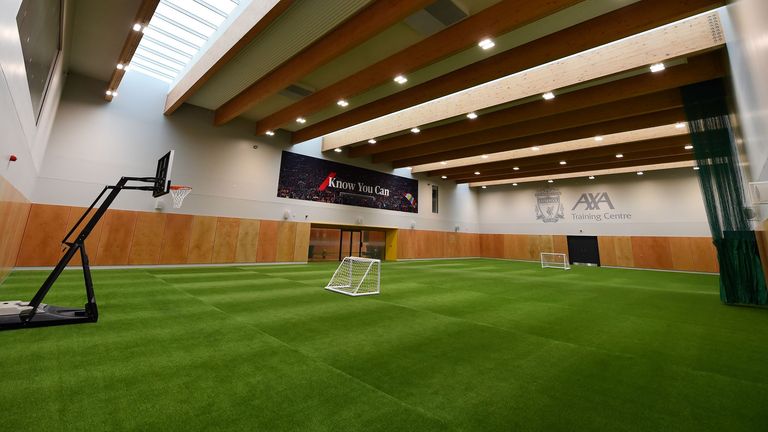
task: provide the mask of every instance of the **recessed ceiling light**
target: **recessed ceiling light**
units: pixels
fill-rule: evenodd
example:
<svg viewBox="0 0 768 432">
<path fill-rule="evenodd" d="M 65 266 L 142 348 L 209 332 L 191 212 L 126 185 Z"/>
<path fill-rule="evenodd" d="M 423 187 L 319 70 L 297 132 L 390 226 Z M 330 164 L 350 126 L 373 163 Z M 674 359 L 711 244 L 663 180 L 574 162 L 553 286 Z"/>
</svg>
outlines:
<svg viewBox="0 0 768 432">
<path fill-rule="evenodd" d="M 298 117 L 295 121 L 299 123 L 302 124 L 306 123 L 306 119 L 302 117 Z"/>
<path fill-rule="evenodd" d="M 443 165 L 447 165 L 448 162 L 446 161 L 441 161 L 440 164 Z"/>
<path fill-rule="evenodd" d="M 604 138 L 603 137 L 598 135 L 599 136 L 595 136 L 595 141 L 600 142 L 604 140 Z"/>
<path fill-rule="evenodd" d="M 334 152 L 339 153 L 343 152 L 342 151 L 342 149 L 340 148 L 336 148 L 335 147 Z"/>
<path fill-rule="evenodd" d="M 405 76 L 401 75 L 397 75 L 394 79 L 395 82 L 399 84 L 403 84 L 407 82 L 408 80 Z"/>
<path fill-rule="evenodd" d="M 686 127 L 686 124 L 683 122 L 678 122 L 675 124 L 675 128 L 681 129 Z"/>
<path fill-rule="evenodd" d="M 701 168 L 699 166 L 695 166 L 694 165 L 693 170 L 698 170 Z"/>
<path fill-rule="evenodd" d="M 471 112 L 467 114 L 466 117 L 470 119 L 476 119 L 478 116 L 475 112 Z"/>
<path fill-rule="evenodd" d="M 623 154 L 619 153 L 620 154 L 616 154 L 615 157 L 618 158 L 622 158 L 624 157 Z"/>
<path fill-rule="evenodd" d="M 595 176 L 589 176 L 588 179 L 593 180 L 595 179 Z"/>
<path fill-rule="evenodd" d="M 551 100 L 555 98 L 555 96 L 553 92 L 547 92 L 542 95 L 543 99 L 547 100 Z"/>
<path fill-rule="evenodd" d="M 368 142 L 370 144 L 375 144 L 378 142 L 374 139 L 369 139 Z"/>
<path fill-rule="evenodd" d="M 417 127 L 413 127 L 415 128 L 411 128 L 410 131 L 413 133 L 420 133 L 421 130 Z"/>
<path fill-rule="evenodd" d="M 487 189 L 487 186 L 482 186 L 482 189 Z"/>
<path fill-rule="evenodd" d="M 560 161 L 559 164 L 561 165 L 565 165 L 568 163 L 565 161 Z"/>
<path fill-rule="evenodd" d="M 516 171 L 520 169 L 520 168 L 516 166 L 512 168 L 514 169 L 512 170 Z"/>
<path fill-rule="evenodd" d="M 639 172 L 638 170 L 637 175 L 640 176 L 644 175 L 644 172 L 640 171 Z"/>
<path fill-rule="evenodd" d="M 137 23 L 133 25 L 132 29 L 135 31 L 141 31 L 142 29 L 142 25 L 138 23 Z"/>
<path fill-rule="evenodd" d="M 274 136 L 275 134 L 275 132 L 271 130 L 269 130 L 264 133 L 269 136 Z"/>
<path fill-rule="evenodd" d="M 107 90 L 106 93 L 107 96 L 112 96 L 113 92 L 111 90 Z"/>
<path fill-rule="evenodd" d="M 485 50 L 492 48 L 496 45 L 495 44 L 490 38 L 485 38 L 478 43 L 478 46 Z"/>
<path fill-rule="evenodd" d="M 660 72 L 666 69 L 664 63 L 655 63 L 657 64 L 652 64 L 650 67 L 650 71 L 654 73 Z"/>
<path fill-rule="evenodd" d="M 551 180 L 551 179 L 546 182 L 551 183 L 555 182 L 553 181 L 555 180 Z"/>
<path fill-rule="evenodd" d="M 116 66 L 117 69 L 119 70 L 123 70 L 125 67 L 122 63 L 118 63 Z"/>
<path fill-rule="evenodd" d="M 474 174 L 475 175 L 479 175 L 482 174 L 478 171 L 475 171 Z"/>
<path fill-rule="evenodd" d="M 349 104 L 346 100 L 342 99 L 337 101 L 337 105 L 339 105 L 341 107 L 347 107 Z"/>
<path fill-rule="evenodd" d="M 693 149 L 693 145 L 692 145 L 688 144 L 690 145 L 685 145 L 684 148 L 685 150 L 689 150 Z"/>
<path fill-rule="evenodd" d="M 118 96 L 118 92 L 116 91 L 112 91 L 112 95 L 113 97 L 117 97 Z"/>
<path fill-rule="evenodd" d="M 485 155 L 481 155 L 481 158 L 484 159 L 488 159 L 489 157 L 490 156 L 483 154 Z"/>
<path fill-rule="evenodd" d="M 540 149 L 540 147 L 536 146 L 531 147 L 531 150 L 534 151 L 539 151 Z"/>
<path fill-rule="evenodd" d="M 440 177 L 443 179 L 447 179 L 447 176 L 444 175 Z"/>
<path fill-rule="evenodd" d="M 518 186 L 518 183 L 514 183 L 511 185 L 515 186 Z"/>
</svg>

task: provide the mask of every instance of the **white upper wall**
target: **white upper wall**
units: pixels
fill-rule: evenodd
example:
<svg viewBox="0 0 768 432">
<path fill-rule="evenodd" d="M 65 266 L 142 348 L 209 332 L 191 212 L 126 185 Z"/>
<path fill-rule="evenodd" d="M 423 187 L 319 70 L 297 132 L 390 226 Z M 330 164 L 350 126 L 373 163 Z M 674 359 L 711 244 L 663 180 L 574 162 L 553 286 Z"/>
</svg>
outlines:
<svg viewBox="0 0 768 432">
<path fill-rule="evenodd" d="M 63 64 L 64 55 L 59 55 L 54 70 L 52 79 L 44 102 L 39 120 L 36 120 L 28 85 L 23 55 L 16 22 L 21 0 L 4 0 L 0 9 L 0 175 L 11 183 L 28 198 L 32 197 L 36 179 L 45 153 L 49 135 L 56 113 L 64 81 Z M 8 162 L 10 155 L 17 155 L 18 161 L 12 163 Z M 67 11 L 67 1 L 62 8 Z"/>
<path fill-rule="evenodd" d="M 251 121 L 237 120 L 219 128 L 212 125 L 213 112 L 186 105 L 170 117 L 162 115 L 167 87 L 165 83 L 134 72 L 128 72 L 122 82 L 118 97 L 110 103 L 103 101 L 103 82 L 75 75 L 68 78 L 48 149 L 33 198 L 35 202 L 69 205 L 88 206 L 105 184 L 113 184 L 122 176 L 152 176 L 157 158 L 172 148 L 176 151 L 172 178 L 174 183 L 192 186 L 193 192 L 178 212 L 184 213 L 266 219 L 282 219 L 287 210 L 295 221 L 353 224 L 361 217 L 364 225 L 439 230 L 452 230 L 458 225 L 461 231 L 478 232 L 476 194 L 465 185 L 440 183 L 440 214 L 431 214 L 431 179 L 419 178 L 419 214 L 414 214 L 281 198 L 276 197 L 282 149 L 317 157 L 322 157 L 387 172 L 387 166 L 362 163 L 336 154 L 328 156 L 320 154 L 321 143 L 317 140 L 290 147 L 285 137 L 256 137 Z M 124 191 L 115 202 L 113 208 L 154 211 L 156 201 L 146 192 Z M 397 170 L 396 175 L 411 176 L 406 170 Z M 167 196 L 163 201 L 167 210 L 170 206 Z"/>
<path fill-rule="evenodd" d="M 482 232 L 492 233 L 547 234 L 574 235 L 710 236 L 704 205 L 695 171 L 688 168 L 664 171 L 648 171 L 642 177 L 633 173 L 598 177 L 592 181 L 584 177 L 557 181 L 552 184 L 541 182 L 489 187 L 479 193 L 479 210 Z M 562 218 L 547 216 L 548 222 L 537 218 L 537 206 L 546 216 L 549 198 L 558 202 L 562 207 Z M 549 185 L 561 194 L 549 197 L 541 196 L 542 202 L 536 194 Z"/>
</svg>

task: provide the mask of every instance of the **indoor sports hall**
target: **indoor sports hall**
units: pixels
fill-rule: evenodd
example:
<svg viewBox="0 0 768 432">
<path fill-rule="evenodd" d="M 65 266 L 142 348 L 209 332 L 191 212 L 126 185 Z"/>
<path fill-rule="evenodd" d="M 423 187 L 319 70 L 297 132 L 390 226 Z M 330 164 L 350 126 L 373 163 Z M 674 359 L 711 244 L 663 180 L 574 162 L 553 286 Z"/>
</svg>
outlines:
<svg viewBox="0 0 768 432">
<path fill-rule="evenodd" d="M 768 140 L 768 2 L 756 0 L 3 0 L 0 4 L 0 425 L 2 431 L 696 431 L 766 431 L 768 398 Z"/>
</svg>

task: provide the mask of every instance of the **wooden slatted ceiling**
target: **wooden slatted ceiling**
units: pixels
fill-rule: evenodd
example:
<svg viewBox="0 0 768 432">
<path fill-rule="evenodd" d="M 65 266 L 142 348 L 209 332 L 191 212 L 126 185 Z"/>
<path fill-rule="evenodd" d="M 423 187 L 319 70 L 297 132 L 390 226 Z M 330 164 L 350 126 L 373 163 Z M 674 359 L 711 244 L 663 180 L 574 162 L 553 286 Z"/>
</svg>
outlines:
<svg viewBox="0 0 768 432">
<path fill-rule="evenodd" d="M 491 37 L 506 33 L 578 3 L 583 0 L 549 0 L 543 1 L 517 0 L 502 0 L 502 1 L 430 37 L 343 79 L 259 121 L 256 127 L 257 135 L 276 129 L 300 116 L 307 116 L 335 103 L 338 99 L 346 99 L 379 85 L 389 82 L 398 74 L 406 74 L 463 50 L 473 47 L 484 37 Z"/>
<path fill-rule="evenodd" d="M 363 144 L 349 150 L 349 156 L 356 157 L 376 154 L 469 134 L 506 125 L 513 124 L 556 114 L 574 111 L 605 103 L 613 102 L 717 78 L 724 76 L 726 69 L 722 61 L 722 51 L 717 51 L 690 58 L 688 63 L 672 67 L 659 74 L 648 73 L 560 95 L 555 101 L 546 101 L 542 99 L 483 115 L 473 120 L 469 120 L 464 117 L 455 122 L 440 126 L 424 129 L 418 134 L 408 133 L 384 140 L 380 140 L 375 144 Z"/>
<path fill-rule="evenodd" d="M 397 168 L 419 165 L 485 154 L 539 146 L 604 134 L 617 133 L 658 126 L 666 125 L 677 122 L 684 118 L 685 113 L 680 107 L 668 110 L 621 119 L 556 131 L 477 146 L 442 152 L 429 155 L 393 161 L 393 166 Z"/>
<path fill-rule="evenodd" d="M 594 106 L 581 110 L 532 119 L 522 122 L 485 130 L 478 132 L 445 139 L 407 148 L 394 150 L 374 155 L 373 162 L 390 162 L 394 160 L 410 158 L 469 147 L 474 147 L 490 143 L 524 137 L 563 129 L 576 127 L 666 110 L 683 106 L 682 98 L 677 88 L 660 92 Z"/>
<path fill-rule="evenodd" d="M 463 178 L 472 178 L 475 172 L 486 174 L 505 172 L 513 173 L 518 176 L 527 175 L 527 171 L 534 171 L 538 166 L 544 169 L 560 167 L 559 162 L 565 161 L 572 166 L 577 165 L 582 161 L 608 161 L 615 162 L 615 154 L 622 154 L 626 156 L 639 152 L 658 150 L 675 149 L 692 154 L 692 150 L 685 150 L 685 146 L 690 144 L 690 138 L 686 135 L 668 137 L 599 147 L 586 150 L 577 150 L 541 156 L 531 156 L 510 161 L 503 161 L 476 166 L 452 168 L 430 172 L 429 175 L 438 176 L 446 176 L 450 179 Z"/>
<path fill-rule="evenodd" d="M 208 81 L 243 49 L 250 43 L 291 6 L 295 0 L 278 0 L 259 20 L 256 24 L 251 28 L 216 60 L 211 65 L 202 75 L 195 79 L 190 83 L 185 83 L 184 79 L 180 80 L 169 93 L 166 99 L 165 115 L 169 115 L 174 112 L 200 88 Z M 205 56 L 197 61 L 202 62 Z M 209 53 L 204 53 L 203 56 L 209 55 Z M 218 39 L 215 44 L 219 43 Z M 212 50 L 216 45 L 211 47 Z"/>
<path fill-rule="evenodd" d="M 142 31 L 135 31 L 131 28 L 126 29 L 128 34 L 120 54 L 114 64 L 121 64 L 125 65 L 129 64 L 143 36 Z M 140 6 L 132 25 L 138 23 L 143 27 L 147 25 L 151 19 L 158 5 L 160 0 L 143 0 Z M 125 73 L 125 69 L 119 69 L 115 68 L 109 81 L 107 89 L 111 94 L 105 94 L 105 100 L 109 102 L 113 99 L 111 92 L 117 90 L 122 79 Z"/>
<path fill-rule="evenodd" d="M 293 134 L 292 143 L 298 143 L 336 131 L 468 88 L 568 56 L 702 12 L 722 5 L 723 1 L 707 0 L 645 0 L 565 29 L 426 82 L 302 129 Z"/>
<path fill-rule="evenodd" d="M 214 124 L 219 125 L 229 122 L 261 101 L 287 87 L 314 70 L 431 3 L 434 0 L 376 0 L 370 5 L 302 51 L 299 55 L 293 57 L 234 97 L 216 110 Z"/>
</svg>

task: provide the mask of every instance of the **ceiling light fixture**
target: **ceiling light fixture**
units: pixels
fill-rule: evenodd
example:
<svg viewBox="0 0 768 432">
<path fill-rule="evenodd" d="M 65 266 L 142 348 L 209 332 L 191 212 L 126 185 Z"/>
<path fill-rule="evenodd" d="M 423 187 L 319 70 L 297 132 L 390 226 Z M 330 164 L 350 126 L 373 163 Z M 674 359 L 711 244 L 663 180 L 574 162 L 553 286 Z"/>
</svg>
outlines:
<svg viewBox="0 0 768 432">
<path fill-rule="evenodd" d="M 644 175 L 644 172 L 643 171 L 639 171 L 638 170 L 637 175 L 640 176 Z"/>
<path fill-rule="evenodd" d="M 113 94 L 114 93 L 110 90 L 107 90 L 106 93 L 107 96 L 112 96 Z"/>
<path fill-rule="evenodd" d="M 342 149 L 340 148 L 336 148 L 335 147 L 334 152 L 339 153 L 343 152 L 342 151 Z"/>
<path fill-rule="evenodd" d="M 467 114 L 466 117 L 470 119 L 476 119 L 478 116 L 475 112 L 471 112 Z"/>
<path fill-rule="evenodd" d="M 482 189 L 487 189 L 487 186 L 482 186 Z"/>
<path fill-rule="evenodd" d="M 482 174 L 478 171 L 475 171 L 474 174 L 475 175 L 479 175 Z"/>
<path fill-rule="evenodd" d="M 600 142 L 604 140 L 604 138 L 603 137 L 598 135 L 599 136 L 595 136 L 595 141 Z"/>
<path fill-rule="evenodd" d="M 447 176 L 444 175 L 440 177 L 443 179 L 447 179 Z"/>
<path fill-rule="evenodd" d="M 342 99 L 337 101 L 337 105 L 339 105 L 341 107 L 347 107 L 349 104 L 346 100 Z"/>
<path fill-rule="evenodd" d="M 142 29 L 142 25 L 139 23 L 137 23 L 133 25 L 132 28 L 134 31 L 141 31 Z"/>
<path fill-rule="evenodd" d="M 122 70 L 126 68 L 125 67 L 122 63 L 118 63 L 116 66 L 116 67 L 118 70 Z"/>
<path fill-rule="evenodd" d="M 686 127 L 686 124 L 683 122 L 678 122 L 675 124 L 675 128 L 680 129 L 682 129 Z"/>
<path fill-rule="evenodd" d="M 551 183 L 555 182 L 553 181 L 555 180 L 551 180 L 551 179 L 546 182 Z"/>
<path fill-rule="evenodd" d="M 271 130 L 269 130 L 264 133 L 269 136 L 274 136 L 275 134 L 275 132 Z"/>
<path fill-rule="evenodd" d="M 446 161 L 441 161 L 440 164 L 443 165 L 447 165 L 448 162 Z"/>
<path fill-rule="evenodd" d="M 622 158 L 624 157 L 623 154 L 619 153 L 620 154 L 616 154 L 615 157 L 618 158 Z"/>
<path fill-rule="evenodd" d="M 478 46 L 482 48 L 483 50 L 487 50 L 494 47 L 496 45 L 495 44 L 492 39 L 488 38 L 485 38 L 478 43 Z"/>
<path fill-rule="evenodd" d="M 490 156 L 483 154 L 485 155 L 481 155 L 481 158 L 484 159 L 488 159 L 489 157 Z"/>
<path fill-rule="evenodd" d="M 516 187 L 517 185 L 518 187 L 518 183 L 513 183 L 512 185 Z"/>
<path fill-rule="evenodd" d="M 560 161 L 559 164 L 561 165 L 565 165 L 568 163 L 565 161 Z"/>
<path fill-rule="evenodd" d="M 306 123 L 306 119 L 302 117 L 298 117 L 295 121 L 299 123 L 302 124 Z"/>
<path fill-rule="evenodd" d="M 701 168 L 699 166 L 695 166 L 694 165 L 693 170 L 698 170 Z"/>
<path fill-rule="evenodd" d="M 594 180 L 595 178 L 595 176 L 589 176 L 588 179 L 590 180 Z"/>
<path fill-rule="evenodd" d="M 654 73 L 660 72 L 665 70 L 665 64 L 663 63 L 655 63 L 650 66 L 650 71 Z"/>
<path fill-rule="evenodd" d="M 368 142 L 370 144 L 375 144 L 378 142 L 374 139 L 369 139 Z"/>
<path fill-rule="evenodd" d="M 405 167 L 405 169 L 412 170 L 413 168 L 409 166 L 407 167 Z"/>
<path fill-rule="evenodd" d="M 685 145 L 684 148 L 685 150 L 689 150 L 693 149 L 693 145 L 687 144 L 689 145 Z"/>
<path fill-rule="evenodd" d="M 551 100 L 555 98 L 555 96 L 553 92 L 547 92 L 542 95 L 543 99 L 547 100 Z"/>
<path fill-rule="evenodd" d="M 415 134 L 420 133 L 421 130 L 417 127 L 413 127 L 415 128 L 411 128 L 410 131 Z"/>
<path fill-rule="evenodd" d="M 540 149 L 540 147 L 536 146 L 531 147 L 531 150 L 534 151 L 539 151 Z"/>
<path fill-rule="evenodd" d="M 513 168 L 514 171 L 518 171 L 520 168 L 516 166 L 514 167 Z"/>
<path fill-rule="evenodd" d="M 397 75 L 394 79 L 395 82 L 402 85 L 403 84 L 405 84 L 408 80 L 405 76 L 401 75 Z"/>
</svg>

